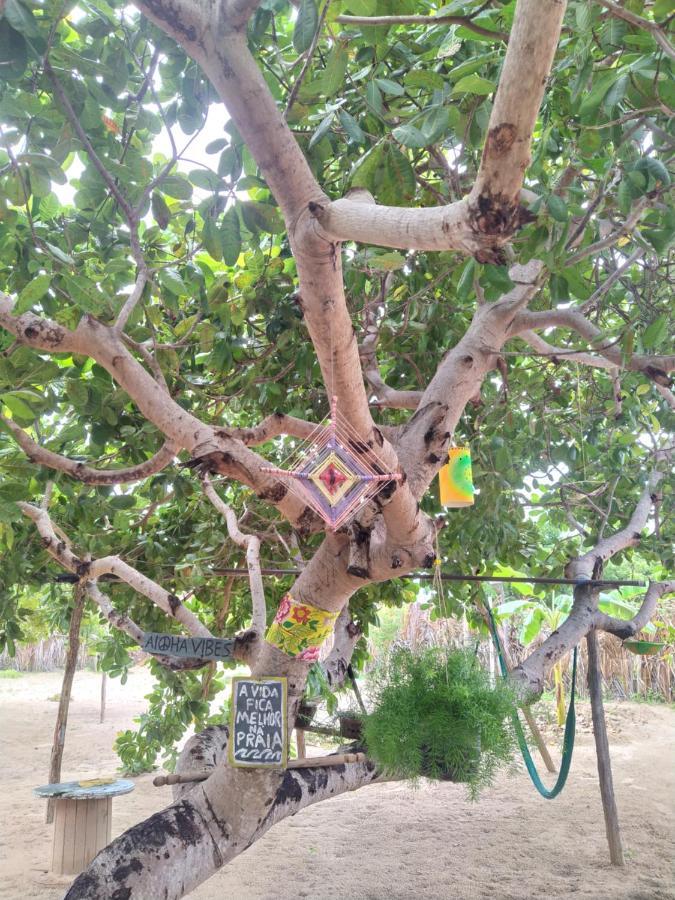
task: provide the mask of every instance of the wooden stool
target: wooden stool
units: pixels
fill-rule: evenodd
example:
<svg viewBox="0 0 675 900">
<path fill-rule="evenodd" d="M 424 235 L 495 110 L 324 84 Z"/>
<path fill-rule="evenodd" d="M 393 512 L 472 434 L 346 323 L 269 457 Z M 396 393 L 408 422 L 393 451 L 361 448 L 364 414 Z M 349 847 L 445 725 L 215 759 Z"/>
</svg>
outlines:
<svg viewBox="0 0 675 900">
<path fill-rule="evenodd" d="M 131 792 L 135 786 L 131 780 L 119 779 L 102 783 L 90 782 L 71 782 L 45 785 L 34 789 L 34 795 L 55 800 L 55 816 L 52 852 L 51 871 L 56 874 L 74 875 L 82 872 L 100 850 L 111 841 L 112 797 Z"/>
</svg>

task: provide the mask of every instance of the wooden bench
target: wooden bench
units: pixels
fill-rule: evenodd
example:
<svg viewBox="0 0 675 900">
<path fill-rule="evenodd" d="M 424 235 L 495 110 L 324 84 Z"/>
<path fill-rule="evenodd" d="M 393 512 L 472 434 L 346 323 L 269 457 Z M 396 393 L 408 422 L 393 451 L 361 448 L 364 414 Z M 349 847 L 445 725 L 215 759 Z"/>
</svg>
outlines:
<svg viewBox="0 0 675 900">
<path fill-rule="evenodd" d="M 45 785 L 34 789 L 34 794 L 42 798 L 53 799 L 55 803 L 51 869 L 54 874 L 73 875 L 82 872 L 100 850 L 111 841 L 112 797 L 133 791 L 135 786 L 131 780 L 119 779 L 115 780 L 72 782 Z"/>
</svg>

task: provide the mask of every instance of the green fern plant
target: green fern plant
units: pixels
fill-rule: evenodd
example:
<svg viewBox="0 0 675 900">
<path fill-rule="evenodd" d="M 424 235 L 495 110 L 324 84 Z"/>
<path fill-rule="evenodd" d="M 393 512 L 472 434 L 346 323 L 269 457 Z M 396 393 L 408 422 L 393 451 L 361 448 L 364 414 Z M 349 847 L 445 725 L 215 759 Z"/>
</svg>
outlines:
<svg viewBox="0 0 675 900">
<path fill-rule="evenodd" d="M 371 675 L 371 694 L 375 710 L 364 719 L 363 738 L 369 755 L 387 775 L 415 780 L 421 777 L 467 783 L 471 797 L 476 798 L 480 790 L 492 782 L 498 769 L 509 763 L 516 745 L 510 718 L 516 709 L 513 690 L 500 679 L 494 686 L 471 651 L 434 648 L 417 653 L 404 649 L 395 650 Z"/>
</svg>

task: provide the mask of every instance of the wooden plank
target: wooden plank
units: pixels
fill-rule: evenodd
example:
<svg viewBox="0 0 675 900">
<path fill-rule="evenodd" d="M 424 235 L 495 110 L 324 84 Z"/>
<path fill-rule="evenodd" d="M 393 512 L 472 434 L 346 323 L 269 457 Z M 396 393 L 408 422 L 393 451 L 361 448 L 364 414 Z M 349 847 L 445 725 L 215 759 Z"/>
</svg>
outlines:
<svg viewBox="0 0 675 900">
<path fill-rule="evenodd" d="M 63 802 L 66 804 L 65 815 L 64 842 L 64 850 L 62 866 L 62 872 L 65 874 L 75 874 L 75 840 L 76 828 L 77 806 L 78 801 L 68 799 Z"/>
<path fill-rule="evenodd" d="M 233 658 L 235 639 L 217 638 L 198 638 L 159 633 L 153 633 L 147 632 L 145 636 L 142 647 L 147 652 L 158 655 L 183 658 L 214 659 L 229 660 Z"/>
<path fill-rule="evenodd" d="M 86 815 L 83 856 L 83 868 L 87 866 L 96 855 L 99 850 L 103 848 L 98 844 L 97 825 L 100 812 L 105 807 L 105 801 L 97 800 L 80 801 L 86 808 Z"/>
<path fill-rule="evenodd" d="M 98 849 L 102 848 L 110 842 L 111 830 L 111 820 L 112 798 L 106 798 L 105 801 L 99 801 L 100 805 L 97 810 L 96 823 L 96 840 Z"/>
<path fill-rule="evenodd" d="M 63 867 L 64 844 L 65 834 L 65 805 L 67 801 L 63 800 L 55 800 L 54 823 L 54 829 L 52 845 L 52 852 L 51 871 L 55 873 L 63 873 Z"/>
<path fill-rule="evenodd" d="M 87 801 L 74 801 L 75 809 L 75 823 L 73 835 L 73 857 L 72 868 L 73 874 L 81 871 L 85 866 L 86 832 L 87 816 Z"/>
<path fill-rule="evenodd" d="M 232 677 L 231 725 L 228 752 L 230 765 L 242 767 L 267 767 L 282 768 L 286 767 L 288 746 L 287 717 L 287 681 L 285 677 L 254 678 Z"/>
</svg>

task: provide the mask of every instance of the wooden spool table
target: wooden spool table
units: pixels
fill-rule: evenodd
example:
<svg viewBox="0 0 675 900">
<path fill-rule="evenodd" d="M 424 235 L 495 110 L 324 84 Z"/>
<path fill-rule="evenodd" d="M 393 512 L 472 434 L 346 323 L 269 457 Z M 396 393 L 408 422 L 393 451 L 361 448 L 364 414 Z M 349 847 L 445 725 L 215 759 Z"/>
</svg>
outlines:
<svg viewBox="0 0 675 900">
<path fill-rule="evenodd" d="M 135 786 L 131 780 L 119 779 L 102 783 L 90 782 L 70 782 L 45 785 L 34 789 L 34 795 L 55 800 L 54 832 L 53 836 L 51 870 L 54 874 L 73 875 L 82 872 L 101 849 L 111 841 L 112 797 L 133 791 Z"/>
</svg>

